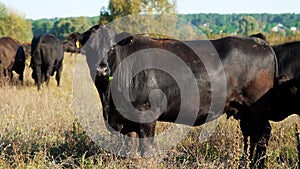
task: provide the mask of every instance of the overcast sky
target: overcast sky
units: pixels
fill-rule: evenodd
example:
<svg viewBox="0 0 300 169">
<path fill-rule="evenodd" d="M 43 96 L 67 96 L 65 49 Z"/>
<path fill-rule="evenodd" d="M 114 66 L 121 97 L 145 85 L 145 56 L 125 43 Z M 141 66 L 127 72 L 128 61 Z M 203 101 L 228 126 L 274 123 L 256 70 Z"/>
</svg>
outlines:
<svg viewBox="0 0 300 169">
<path fill-rule="evenodd" d="M 177 0 L 177 7 L 178 13 L 185 13 L 183 14 L 192 13 L 246 13 L 300 13 L 300 0 Z M 33 19 L 46 18 L 64 17 L 77 16 L 98 16 L 100 9 L 104 6 L 108 7 L 108 0 L 0 0 L 4 4 L 8 7 L 14 9 L 27 18 Z"/>
</svg>

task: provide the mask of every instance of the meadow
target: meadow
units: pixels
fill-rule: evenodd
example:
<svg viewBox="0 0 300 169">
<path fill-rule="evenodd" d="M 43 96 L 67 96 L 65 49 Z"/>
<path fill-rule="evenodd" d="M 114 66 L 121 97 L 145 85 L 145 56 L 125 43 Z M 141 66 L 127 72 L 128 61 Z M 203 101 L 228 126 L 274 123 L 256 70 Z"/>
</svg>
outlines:
<svg viewBox="0 0 300 169">
<path fill-rule="evenodd" d="M 75 83 L 80 83 L 74 79 L 75 65 L 79 56 L 70 56 L 66 52 L 61 82 L 61 86 L 57 89 L 55 78 L 51 78 L 50 83 L 48 87 L 45 86 L 38 92 L 31 77 L 31 69 L 27 66 L 25 72 L 24 85 L 4 85 L 0 89 L 0 168 L 6 169 L 7 168 L 238 168 L 238 166 L 243 154 L 243 142 L 238 120 L 228 119 L 224 115 L 218 119 L 218 125 L 215 131 L 207 141 L 199 142 L 199 134 L 203 128 L 210 124 L 197 127 L 190 127 L 190 134 L 176 146 L 158 156 L 147 158 L 139 158 L 135 159 L 119 157 L 107 151 L 97 144 L 86 134 L 77 118 L 73 104 L 74 94 L 73 87 Z M 277 123 L 271 123 L 273 129 L 267 150 L 266 168 L 285 168 L 296 169 L 298 165 L 298 160 L 297 143 L 295 135 L 295 126 L 300 123 L 300 116 L 293 115 L 281 122 Z M 168 123 L 159 122 L 157 128 L 157 134 L 173 125 Z M 88 97 L 85 101 L 84 97 L 83 102 L 89 102 Z M 86 73 L 81 76 L 90 76 Z"/>
</svg>

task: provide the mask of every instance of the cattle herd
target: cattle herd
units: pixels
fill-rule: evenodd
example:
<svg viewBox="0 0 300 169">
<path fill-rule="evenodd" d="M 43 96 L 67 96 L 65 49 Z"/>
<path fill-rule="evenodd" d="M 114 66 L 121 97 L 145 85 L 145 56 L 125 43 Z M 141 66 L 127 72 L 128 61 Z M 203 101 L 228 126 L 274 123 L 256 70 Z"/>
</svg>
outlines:
<svg viewBox="0 0 300 169">
<path fill-rule="evenodd" d="M 43 35 L 33 38 L 31 45 L 31 60 L 32 76 L 39 90 L 42 83 L 48 84 L 50 77 L 56 72 L 57 85 L 60 86 L 60 78 L 63 66 L 64 51 L 85 54 L 90 71 L 90 75 L 94 82 L 99 94 L 103 108 L 103 117 L 109 130 L 114 130 L 131 137 L 146 138 L 150 139 L 140 139 L 139 150 L 142 156 L 151 155 L 155 150 L 154 138 L 156 122 L 161 121 L 184 124 L 191 126 L 198 126 L 207 122 L 209 116 L 211 121 L 224 113 L 240 121 L 240 125 L 244 139 L 244 147 L 245 155 L 251 159 L 251 163 L 262 169 L 271 132 L 270 120 L 277 122 L 282 120 L 293 114 L 300 114 L 300 42 L 296 41 L 275 45 L 270 45 L 262 34 L 253 35 L 249 37 L 231 36 L 213 40 L 180 41 L 173 39 L 158 39 L 126 33 L 117 34 L 106 26 L 95 25 L 83 33 L 73 33 L 68 36 L 66 42 L 61 42 L 55 37 L 51 35 Z M 196 79 L 196 88 L 199 96 L 198 100 L 182 100 L 184 93 L 176 83 L 175 79 L 163 71 L 152 68 L 143 69 L 135 75 L 131 66 L 124 67 L 120 72 L 119 65 L 133 54 L 138 53 L 140 58 L 150 57 L 154 64 L 167 63 L 173 63 L 164 53 L 159 51 L 169 51 L 184 61 Z M 12 70 L 19 74 L 19 80 L 23 82 L 23 73 L 25 65 L 25 53 L 20 43 L 8 37 L 2 37 L 0 41 L 0 63 L 1 77 L 7 76 L 12 77 Z M 212 93 L 222 90 L 222 86 L 212 88 L 210 73 L 220 77 L 223 71 L 225 75 L 226 91 L 224 95 L 220 94 L 217 99 L 212 97 Z M 183 69 L 174 67 L 175 74 L 182 75 L 176 79 L 185 80 L 185 73 Z M 222 103 L 222 98 L 225 102 L 224 107 L 210 111 L 213 102 Z M 164 93 L 164 98 L 159 95 L 149 99 L 151 91 L 159 89 Z M 203 60 L 207 61 L 214 66 L 213 72 L 207 72 Z M 157 53 L 138 52 L 146 49 L 160 49 Z M 130 100 L 123 96 L 124 88 L 130 92 Z M 148 60 L 141 60 L 137 63 L 147 68 Z M 150 121 L 145 120 L 146 116 L 139 112 L 146 112 L 152 116 Z M 218 54 L 219 62 L 212 59 L 212 53 Z M 128 109 L 126 102 L 134 106 L 136 110 Z M 163 99 L 167 100 L 165 107 L 160 107 Z M 183 116 L 179 112 L 183 106 L 185 110 Z M 116 97 L 124 104 L 116 103 Z M 187 88 L 194 84 L 186 83 Z M 194 106 L 190 105 L 197 105 L 195 114 Z M 180 114 L 182 116 L 180 120 L 177 119 Z M 250 144 L 247 143 L 250 137 Z M 135 76 L 129 78 L 131 74 Z"/>
</svg>

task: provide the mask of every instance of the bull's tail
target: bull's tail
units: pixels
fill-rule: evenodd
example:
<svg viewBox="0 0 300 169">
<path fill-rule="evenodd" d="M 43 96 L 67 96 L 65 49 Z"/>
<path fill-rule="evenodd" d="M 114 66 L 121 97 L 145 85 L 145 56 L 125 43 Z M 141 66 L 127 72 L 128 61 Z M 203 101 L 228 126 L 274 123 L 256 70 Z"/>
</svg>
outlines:
<svg viewBox="0 0 300 169">
<path fill-rule="evenodd" d="M 274 88 L 278 86 L 279 84 L 280 79 L 279 78 L 278 65 L 278 61 L 274 50 L 271 46 L 272 53 L 273 51 L 274 59 L 274 64 L 275 62 L 274 69 L 274 79 L 273 86 Z"/>
</svg>

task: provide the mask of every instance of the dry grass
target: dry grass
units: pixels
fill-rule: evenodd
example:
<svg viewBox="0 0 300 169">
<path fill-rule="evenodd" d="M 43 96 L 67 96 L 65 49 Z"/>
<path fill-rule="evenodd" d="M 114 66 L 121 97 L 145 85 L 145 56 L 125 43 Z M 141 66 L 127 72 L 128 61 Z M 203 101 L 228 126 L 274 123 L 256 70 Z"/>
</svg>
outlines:
<svg viewBox="0 0 300 169">
<path fill-rule="evenodd" d="M 61 82 L 62 86 L 57 89 L 54 77 L 50 81 L 49 88 L 44 87 L 38 92 L 31 78 L 31 70 L 26 69 L 25 80 L 25 86 L 8 86 L 0 87 L 0 168 L 237 168 L 242 155 L 243 149 L 242 137 L 238 125 L 238 121 L 231 119 L 227 120 L 226 117 L 221 117 L 217 128 L 211 137 L 206 141 L 199 142 L 199 134 L 204 126 L 192 128 L 190 134 L 179 144 L 163 154 L 157 157 L 142 159 L 134 159 L 118 157 L 104 150 L 98 146 L 89 138 L 78 124 L 72 101 L 73 97 L 72 88 L 73 79 L 73 75 L 75 62 L 75 56 L 70 57 L 66 54 L 64 68 Z M 298 159 L 294 126 L 299 123 L 299 116 L 293 116 L 279 123 L 272 123 L 273 128 L 271 138 L 267 152 L 268 158 L 266 164 L 266 168 L 297 168 Z M 159 123 L 157 132 L 159 133 L 172 125 L 164 123 Z"/>
</svg>

